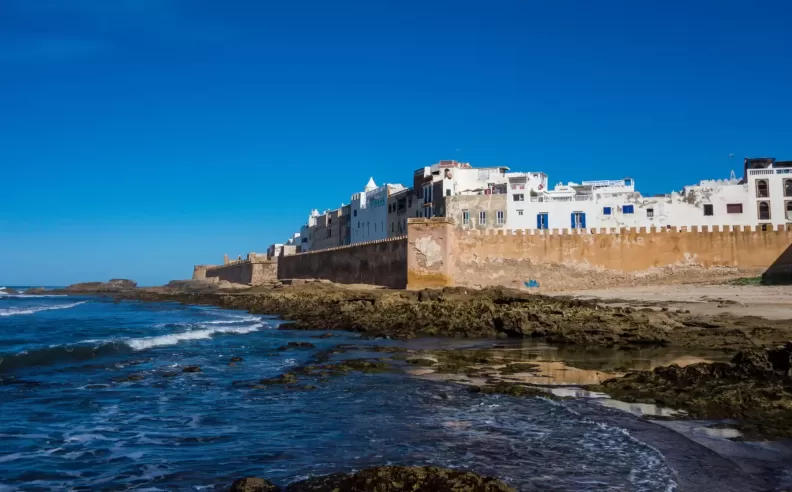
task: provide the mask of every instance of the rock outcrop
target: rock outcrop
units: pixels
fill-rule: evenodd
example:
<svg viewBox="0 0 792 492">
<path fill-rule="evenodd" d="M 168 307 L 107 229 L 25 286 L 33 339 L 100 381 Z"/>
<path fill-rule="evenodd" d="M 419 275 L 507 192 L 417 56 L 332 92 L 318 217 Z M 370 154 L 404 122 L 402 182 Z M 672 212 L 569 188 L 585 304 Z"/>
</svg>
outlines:
<svg viewBox="0 0 792 492">
<path fill-rule="evenodd" d="M 728 316 L 708 317 L 673 311 L 602 306 L 593 301 L 545 296 L 501 288 L 477 290 L 457 288 L 417 292 L 380 289 L 361 290 L 321 284 L 309 284 L 275 289 L 254 288 L 243 293 L 163 293 L 138 288 L 134 298 L 146 300 L 174 300 L 192 304 L 209 304 L 232 309 L 243 309 L 255 314 L 276 314 L 289 321 L 280 329 L 347 330 L 361 332 L 367 336 L 405 339 L 422 336 L 438 336 L 479 338 L 512 337 L 541 338 L 549 342 L 620 346 L 672 345 L 682 347 L 701 347 L 725 349 L 738 349 L 778 343 L 789 339 L 789 330 L 783 321 L 737 318 Z"/>
<path fill-rule="evenodd" d="M 514 492 L 514 489 L 497 479 L 480 475 L 467 471 L 453 470 L 436 467 L 416 467 L 384 466 L 364 470 L 350 474 L 341 473 L 308 479 L 293 483 L 282 490 L 286 492 L 414 492 Z M 267 481 L 259 478 L 248 478 L 235 481 L 230 492 L 275 492 L 281 490 Z"/>
<path fill-rule="evenodd" d="M 728 363 L 699 363 L 683 367 L 673 365 L 656 368 L 652 371 L 633 372 L 621 378 L 612 379 L 592 388 L 624 401 L 648 403 L 684 410 L 691 419 L 733 419 L 746 437 L 792 437 L 792 342 L 783 346 L 764 350 L 751 349 L 740 352 Z"/>
</svg>

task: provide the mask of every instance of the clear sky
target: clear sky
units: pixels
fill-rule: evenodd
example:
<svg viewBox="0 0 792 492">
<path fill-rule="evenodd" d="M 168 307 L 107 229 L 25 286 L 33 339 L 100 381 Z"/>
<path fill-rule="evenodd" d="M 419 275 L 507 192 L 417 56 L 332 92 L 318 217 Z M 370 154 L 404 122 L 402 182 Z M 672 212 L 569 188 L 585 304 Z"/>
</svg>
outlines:
<svg viewBox="0 0 792 492">
<path fill-rule="evenodd" d="M 121 0 L 0 0 L 0 285 L 38 284 L 51 285 L 124 276 L 148 285 L 191 276 L 193 263 L 218 263 L 223 256 L 259 251 L 297 231 L 311 210 L 340 206 L 373 175 L 376 181 L 410 184 L 413 170 L 444 158 L 549 173 L 551 182 L 632 176 L 643 193 L 669 192 L 702 179 L 727 177 L 732 168 L 741 176 L 743 156 L 792 157 L 792 1 L 663 1 L 401 0 L 397 1 Z"/>
</svg>

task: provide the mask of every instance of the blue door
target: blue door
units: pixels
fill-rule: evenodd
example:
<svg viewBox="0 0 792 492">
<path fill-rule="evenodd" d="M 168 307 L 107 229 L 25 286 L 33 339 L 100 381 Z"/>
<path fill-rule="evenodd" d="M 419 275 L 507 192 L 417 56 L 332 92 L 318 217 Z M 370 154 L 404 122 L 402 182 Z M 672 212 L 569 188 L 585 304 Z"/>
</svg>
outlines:
<svg viewBox="0 0 792 492">
<path fill-rule="evenodd" d="M 537 229 L 544 230 L 544 229 L 548 229 L 548 214 L 546 213 L 539 213 L 541 214 L 537 214 Z"/>
<path fill-rule="evenodd" d="M 579 212 L 575 212 L 571 214 L 571 225 L 572 229 L 586 229 L 586 220 L 585 213 Z"/>
</svg>

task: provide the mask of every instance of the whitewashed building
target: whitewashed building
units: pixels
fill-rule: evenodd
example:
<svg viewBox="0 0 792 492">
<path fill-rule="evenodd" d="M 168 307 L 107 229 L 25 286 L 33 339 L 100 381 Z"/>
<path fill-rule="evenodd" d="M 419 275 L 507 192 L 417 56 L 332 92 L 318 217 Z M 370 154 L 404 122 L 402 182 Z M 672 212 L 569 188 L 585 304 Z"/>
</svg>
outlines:
<svg viewBox="0 0 792 492">
<path fill-rule="evenodd" d="M 351 201 L 350 234 L 350 243 L 354 244 L 362 242 L 384 239 L 388 238 L 389 232 L 388 208 L 389 204 L 388 197 L 392 194 L 405 189 L 401 184 L 386 184 L 378 187 L 372 177 L 367 184 L 363 192 L 354 194 Z"/>
<path fill-rule="evenodd" d="M 774 158 L 745 158 L 745 165 L 746 178 L 749 197 L 743 212 L 754 219 L 754 223 L 762 225 L 775 227 L 783 224 L 792 223 L 792 161 L 778 161 Z"/>
</svg>

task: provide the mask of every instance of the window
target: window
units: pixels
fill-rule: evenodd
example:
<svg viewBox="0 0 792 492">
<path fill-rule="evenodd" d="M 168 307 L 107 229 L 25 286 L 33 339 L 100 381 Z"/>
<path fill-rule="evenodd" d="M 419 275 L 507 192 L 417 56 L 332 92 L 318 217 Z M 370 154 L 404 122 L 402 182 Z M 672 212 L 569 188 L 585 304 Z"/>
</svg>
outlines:
<svg viewBox="0 0 792 492">
<path fill-rule="evenodd" d="M 353 216 L 356 217 L 357 217 L 357 210 L 354 210 L 353 212 Z"/>
<path fill-rule="evenodd" d="M 524 201 L 524 194 L 514 194 L 513 197 L 513 201 Z"/>
<path fill-rule="evenodd" d="M 714 214 L 714 208 L 712 204 L 705 204 L 703 205 L 704 215 L 707 216 L 713 216 Z"/>
<path fill-rule="evenodd" d="M 633 214 L 634 212 L 634 206 L 632 205 L 623 205 L 622 210 L 623 213 L 626 214 Z"/>
<path fill-rule="evenodd" d="M 517 210 L 518 217 L 519 216 L 523 216 L 524 212 L 524 210 L 521 209 Z"/>
<path fill-rule="evenodd" d="M 769 197 L 768 183 L 767 180 L 757 180 L 756 185 L 756 194 L 758 198 L 765 198 Z"/>
<path fill-rule="evenodd" d="M 479 224 L 482 225 L 486 225 L 486 211 L 481 211 L 480 213 Z"/>
<path fill-rule="evenodd" d="M 743 205 L 741 204 L 727 204 L 727 214 L 742 214 L 743 212 Z"/>
<path fill-rule="evenodd" d="M 788 221 L 792 221 L 792 201 L 786 201 L 785 204 L 785 212 L 786 220 Z"/>
<path fill-rule="evenodd" d="M 784 180 L 784 196 L 787 197 L 792 197 L 792 179 L 788 179 Z"/>
<path fill-rule="evenodd" d="M 357 227 L 359 230 L 361 227 L 361 225 L 359 221 L 358 220 Z"/>
<path fill-rule="evenodd" d="M 653 218 L 654 216 L 654 210 L 653 208 L 650 208 L 646 209 L 646 214 L 647 218 Z"/>
<path fill-rule="evenodd" d="M 392 220 L 391 225 L 391 233 L 394 233 L 395 231 L 395 224 Z"/>
<path fill-rule="evenodd" d="M 537 229 L 548 229 L 548 213 L 539 213 L 541 214 L 537 214 Z"/>
<path fill-rule="evenodd" d="M 445 196 L 451 196 L 451 191 L 452 190 L 449 189 L 445 190 Z"/>
<path fill-rule="evenodd" d="M 608 216 L 612 214 L 612 208 L 610 207 L 604 207 L 603 210 L 603 215 L 604 215 Z"/>
<path fill-rule="evenodd" d="M 586 227 L 586 220 L 585 213 L 579 212 L 573 212 L 571 215 L 571 225 L 572 229 L 582 229 Z"/>
<path fill-rule="evenodd" d="M 497 224 L 499 225 L 503 225 L 505 222 L 505 215 L 504 211 L 497 211 Z"/>
<path fill-rule="evenodd" d="M 470 221 L 470 215 L 468 210 L 463 210 L 462 213 L 462 219 L 463 225 L 469 225 Z"/>
<path fill-rule="evenodd" d="M 408 208 L 411 208 L 412 206 L 412 198 L 409 198 L 408 203 Z"/>
<path fill-rule="evenodd" d="M 329 238 L 332 237 L 332 229 L 328 229 L 327 231 L 328 231 L 327 237 Z"/>
<path fill-rule="evenodd" d="M 769 202 L 762 201 L 758 203 L 758 220 L 771 220 L 771 216 L 770 211 Z"/>
</svg>

